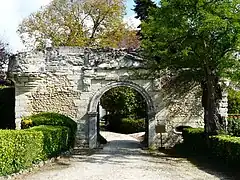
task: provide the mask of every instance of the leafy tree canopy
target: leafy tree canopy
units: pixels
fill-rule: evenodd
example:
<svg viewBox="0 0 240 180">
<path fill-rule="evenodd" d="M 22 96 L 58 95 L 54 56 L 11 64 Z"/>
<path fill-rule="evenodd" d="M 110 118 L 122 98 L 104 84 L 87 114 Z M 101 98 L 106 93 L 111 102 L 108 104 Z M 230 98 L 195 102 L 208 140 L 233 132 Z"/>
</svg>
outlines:
<svg viewBox="0 0 240 180">
<path fill-rule="evenodd" d="M 136 4 L 134 8 L 134 12 L 135 11 L 137 15 L 136 14 L 136 18 L 138 18 L 142 21 L 147 19 L 150 7 L 151 8 L 155 8 L 157 7 L 155 3 L 153 2 L 151 1 L 153 0 L 134 0 L 135 4 Z"/>
<path fill-rule="evenodd" d="M 134 17 L 140 19 L 142 21 L 146 21 L 148 17 L 149 13 L 149 11 L 151 8 L 155 8 L 157 7 L 155 3 L 152 2 L 152 0 L 134 0 L 135 4 L 134 8 L 133 10 L 135 11 L 137 15 Z M 138 36 L 142 38 L 141 31 L 140 29 L 137 34 Z M 141 28 L 141 24 L 137 27 L 140 28 Z"/>
<path fill-rule="evenodd" d="M 118 47 L 119 43 L 121 43 L 124 37 L 129 36 L 129 31 L 133 37 L 137 36 L 123 23 L 123 18 L 125 10 L 124 0 L 74 0 L 53 0 L 50 4 L 39 11 L 32 14 L 30 16 L 23 20 L 19 27 L 18 31 L 24 43 L 32 45 L 32 40 L 34 46 L 38 48 L 43 48 L 45 45 L 47 40 L 51 41 L 53 46 L 80 46 L 103 47 Z"/>
<path fill-rule="evenodd" d="M 176 76 L 181 76 L 183 80 L 190 82 L 198 82 L 202 84 L 203 94 L 205 100 L 203 104 L 205 111 L 205 130 L 207 133 L 216 134 L 219 128 L 220 118 L 218 110 L 218 101 L 221 97 L 221 91 L 219 91 L 219 78 L 228 78 L 232 80 L 239 80 L 240 74 L 239 48 L 240 36 L 240 0 L 161 0 L 160 6 L 156 8 L 152 8 L 149 17 L 142 25 L 142 32 L 143 36 L 142 47 L 144 48 L 146 56 L 149 57 L 148 63 L 151 71 L 157 74 L 166 73 L 170 73 Z"/>
<path fill-rule="evenodd" d="M 146 109 L 146 105 L 145 101 L 141 95 L 139 93 L 132 89 L 128 87 L 117 87 L 111 89 L 104 94 L 101 98 L 100 103 L 103 108 L 111 114 L 114 115 L 118 115 L 122 117 L 144 118 L 145 118 Z"/>
</svg>

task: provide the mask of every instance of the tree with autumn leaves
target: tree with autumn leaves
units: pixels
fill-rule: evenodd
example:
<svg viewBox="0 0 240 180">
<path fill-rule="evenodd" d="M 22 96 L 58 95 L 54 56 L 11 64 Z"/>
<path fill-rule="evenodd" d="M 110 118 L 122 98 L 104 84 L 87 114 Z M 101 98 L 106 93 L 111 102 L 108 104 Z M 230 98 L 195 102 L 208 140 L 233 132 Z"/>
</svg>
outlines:
<svg viewBox="0 0 240 180">
<path fill-rule="evenodd" d="M 23 20 L 19 27 L 18 31 L 24 44 L 30 44 L 37 48 L 44 48 L 47 40 L 51 40 L 53 47 L 64 46 L 96 47 L 111 47 L 115 48 L 120 47 L 128 47 L 135 46 L 138 39 L 135 31 L 128 27 L 123 21 L 125 10 L 124 0 L 72 0 L 53 0 L 50 4 L 37 12 L 33 13 L 28 17 Z"/>
</svg>

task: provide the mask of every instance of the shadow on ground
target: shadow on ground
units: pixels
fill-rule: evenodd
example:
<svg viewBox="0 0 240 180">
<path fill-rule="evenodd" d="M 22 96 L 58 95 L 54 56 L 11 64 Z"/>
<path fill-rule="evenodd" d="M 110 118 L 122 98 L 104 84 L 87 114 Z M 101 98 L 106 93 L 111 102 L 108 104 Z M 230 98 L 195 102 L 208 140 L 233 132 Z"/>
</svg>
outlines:
<svg viewBox="0 0 240 180">
<path fill-rule="evenodd" d="M 212 174 L 218 177 L 222 180 L 230 179 L 233 180 L 240 180 L 240 166 L 231 166 L 225 163 L 220 159 L 221 160 L 211 157 L 212 156 L 197 155 L 186 150 L 183 146 L 183 144 L 178 144 L 178 145 L 171 149 L 167 149 L 161 148 L 160 147 L 159 152 L 163 153 L 169 156 L 170 157 L 180 158 L 184 158 L 190 162 L 194 165 L 199 169 L 204 171 L 210 174 Z"/>
<path fill-rule="evenodd" d="M 90 152 L 84 156 L 76 154 L 72 156 L 73 161 L 80 162 L 94 163 L 105 164 L 112 164 L 125 165 L 139 160 L 149 162 L 161 164 L 162 166 L 169 165 L 173 167 L 184 166 L 189 162 L 199 169 L 209 174 L 213 175 L 217 177 L 221 180 L 232 179 L 240 179 L 240 173 L 238 167 L 228 167 L 228 166 L 218 162 L 210 157 L 198 156 L 191 155 L 186 151 L 180 145 L 171 149 L 159 149 L 159 151 L 155 151 L 143 150 L 141 149 L 141 145 L 138 141 L 126 140 L 114 140 L 107 143 L 102 149 L 96 150 L 94 152 Z"/>
<path fill-rule="evenodd" d="M 141 147 L 145 147 L 138 141 L 130 140 L 112 140 L 107 143 L 103 148 L 96 150 L 94 151 L 96 152 L 91 151 L 87 153 L 84 154 L 86 155 L 79 154 L 75 154 L 71 157 L 73 161 L 78 162 L 96 163 L 101 164 L 111 164 L 116 165 L 116 164 L 120 166 L 123 165 L 130 164 L 136 161 L 143 161 L 165 165 L 173 165 L 173 161 L 174 163 L 175 164 L 186 161 L 182 158 L 176 158 L 164 153 L 160 153 L 160 152 L 153 154 L 146 150 L 141 149 Z"/>
<path fill-rule="evenodd" d="M 211 160 L 201 157 L 193 157 L 183 153 L 175 149 L 163 149 L 156 151 L 142 150 L 139 146 L 139 142 L 135 141 L 127 140 L 114 140 L 109 142 L 106 146 L 101 149 L 93 151 L 86 151 L 85 153 L 75 154 L 64 156 L 59 159 L 52 164 L 50 164 L 43 168 L 41 168 L 41 172 L 38 175 L 42 177 L 45 172 L 49 178 L 52 172 L 52 177 L 59 175 L 58 172 L 64 172 L 75 173 L 79 168 L 90 172 L 92 168 L 106 168 L 115 167 L 117 174 L 118 170 L 116 169 L 123 169 L 134 168 L 143 172 L 147 170 L 148 173 L 155 172 L 159 172 L 165 179 L 169 179 L 176 178 L 183 179 L 183 177 L 187 179 L 218 179 L 222 180 L 233 179 L 239 179 L 237 175 L 231 173 L 234 171 L 231 171 L 225 167 L 222 167 L 217 164 L 211 164 Z M 105 147 L 113 146 L 120 144 L 125 146 L 116 146 L 114 151 L 110 150 Z M 25 179 L 25 175 L 18 177 L 18 179 Z M 89 169 L 87 168 L 92 167 Z"/>
<path fill-rule="evenodd" d="M 85 149 L 80 152 L 66 156 L 63 156 L 52 164 L 47 166 L 43 169 L 41 171 L 51 172 L 65 169 L 74 169 L 74 167 L 84 168 L 89 167 L 106 167 L 127 168 L 132 168 L 137 166 L 137 169 L 144 171 L 150 167 L 152 169 L 148 172 L 158 172 L 165 173 L 167 177 L 186 177 L 186 179 L 208 179 L 212 179 L 212 177 L 222 180 L 240 179 L 240 173 L 236 167 L 232 168 L 217 162 L 213 160 L 208 157 L 189 155 L 189 153 L 179 146 L 171 149 L 159 149 L 159 151 L 142 150 L 140 141 L 128 140 L 111 140 L 100 149 L 90 150 Z"/>
</svg>

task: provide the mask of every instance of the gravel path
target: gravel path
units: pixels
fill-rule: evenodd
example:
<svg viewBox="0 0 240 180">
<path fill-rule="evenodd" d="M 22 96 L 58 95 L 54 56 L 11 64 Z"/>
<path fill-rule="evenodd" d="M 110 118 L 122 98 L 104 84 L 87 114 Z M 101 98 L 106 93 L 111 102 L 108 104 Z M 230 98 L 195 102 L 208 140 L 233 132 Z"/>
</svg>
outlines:
<svg viewBox="0 0 240 180">
<path fill-rule="evenodd" d="M 103 149 L 98 152 L 91 155 L 75 155 L 70 158 L 60 159 L 55 163 L 42 168 L 41 170 L 27 175 L 22 175 L 16 178 L 18 180 L 22 179 L 27 180 L 100 180 L 175 180 L 173 179 L 182 180 L 203 180 L 228 179 L 219 174 L 212 172 L 207 172 L 199 169 L 184 158 L 173 158 L 161 153 L 156 157 L 148 155 L 146 151 L 141 150 L 139 142 L 131 136 L 113 133 L 105 132 L 103 134 L 109 142 Z"/>
</svg>

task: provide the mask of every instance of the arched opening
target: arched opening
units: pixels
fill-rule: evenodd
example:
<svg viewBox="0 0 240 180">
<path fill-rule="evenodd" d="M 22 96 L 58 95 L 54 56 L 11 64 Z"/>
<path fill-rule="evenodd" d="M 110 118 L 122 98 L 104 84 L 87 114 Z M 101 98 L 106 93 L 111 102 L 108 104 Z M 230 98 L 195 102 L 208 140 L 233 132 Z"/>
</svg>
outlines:
<svg viewBox="0 0 240 180">
<path fill-rule="evenodd" d="M 118 135 L 122 140 L 131 139 L 136 140 L 139 144 L 143 145 L 147 145 L 148 133 L 147 108 L 146 102 L 142 95 L 132 88 L 124 86 L 121 86 L 112 88 L 104 93 L 100 99 L 98 106 L 98 118 L 97 127 L 99 135 L 98 142 L 103 145 L 106 141 L 112 141 L 111 135 L 114 136 Z M 106 140 L 104 142 L 103 136 Z"/>
<path fill-rule="evenodd" d="M 120 87 L 128 87 L 136 91 L 141 95 L 144 100 L 146 104 L 145 131 L 145 136 L 146 144 L 149 146 L 153 141 L 155 134 L 153 123 L 154 119 L 155 116 L 153 103 L 151 98 L 144 88 L 134 83 L 130 82 L 114 82 L 106 85 L 97 91 L 92 98 L 89 105 L 89 109 L 88 113 L 89 119 L 88 124 L 89 128 L 88 135 L 89 144 L 89 148 L 94 148 L 98 147 L 99 141 L 98 143 L 99 137 L 99 129 L 100 131 L 99 123 L 100 119 L 99 114 L 99 106 L 101 97 L 108 91 L 113 88 Z"/>
<path fill-rule="evenodd" d="M 4 80 L 0 80 L 0 110 L 1 118 L 0 125 L 0 129 L 15 129 L 16 125 L 15 127 L 15 87 L 14 82 L 8 79 L 2 79 Z"/>
</svg>

